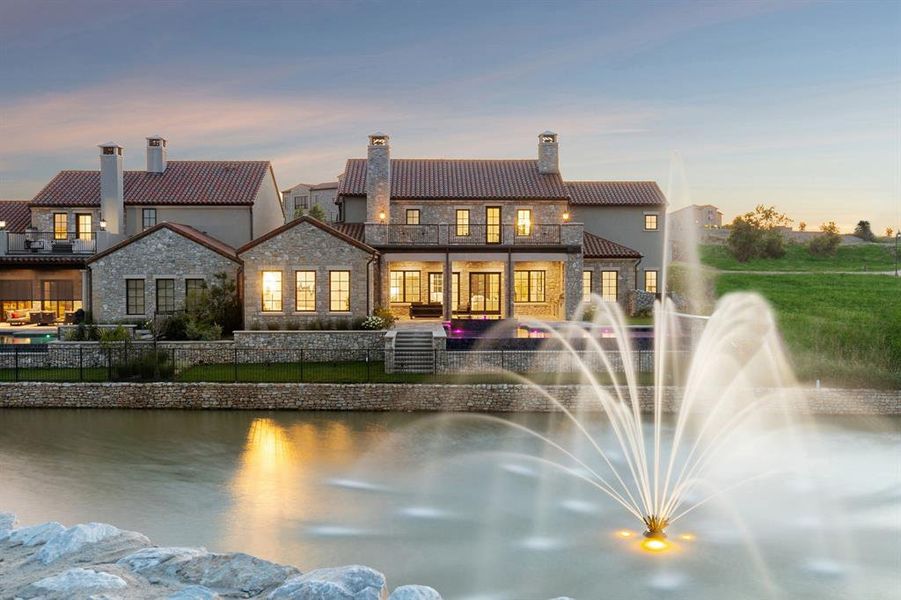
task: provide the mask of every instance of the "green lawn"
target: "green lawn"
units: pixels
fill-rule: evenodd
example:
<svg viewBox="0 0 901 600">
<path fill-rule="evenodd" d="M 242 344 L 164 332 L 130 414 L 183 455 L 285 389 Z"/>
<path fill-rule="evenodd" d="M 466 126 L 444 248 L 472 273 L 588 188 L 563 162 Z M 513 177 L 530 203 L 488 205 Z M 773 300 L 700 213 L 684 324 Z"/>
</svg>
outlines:
<svg viewBox="0 0 901 600">
<path fill-rule="evenodd" d="M 82 371 L 78 368 L 45 368 L 18 368 L 18 380 L 15 369 L 0 369 L 0 381 L 10 382 L 15 381 L 73 382 L 82 381 L 98 382 L 107 380 L 107 368 L 86 368 Z"/>
<path fill-rule="evenodd" d="M 717 279 L 716 290 L 718 296 L 734 291 L 753 290 L 762 294 L 774 307 L 782 333 L 800 379 L 809 382 L 819 379 L 826 385 L 870 387 L 901 389 L 901 279 L 891 276 L 816 274 L 782 275 L 759 275 L 735 273 L 721 273 Z"/>
<path fill-rule="evenodd" d="M 840 245 L 834 257 L 816 257 L 811 255 L 805 246 L 797 244 L 786 244 L 786 255 L 779 259 L 756 259 L 743 263 L 737 262 L 723 245 L 703 245 L 699 247 L 702 264 L 713 268 L 730 271 L 845 271 L 849 272 L 868 271 L 894 271 L 894 245 L 862 243 L 857 245 Z"/>
</svg>

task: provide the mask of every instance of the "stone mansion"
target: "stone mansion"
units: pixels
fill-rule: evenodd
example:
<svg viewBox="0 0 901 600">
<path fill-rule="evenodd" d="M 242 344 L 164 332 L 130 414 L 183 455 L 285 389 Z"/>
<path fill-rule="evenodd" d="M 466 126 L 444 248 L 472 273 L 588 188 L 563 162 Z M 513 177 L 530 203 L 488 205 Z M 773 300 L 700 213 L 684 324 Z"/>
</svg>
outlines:
<svg viewBox="0 0 901 600">
<path fill-rule="evenodd" d="M 99 322 L 137 321 L 183 309 L 192 291 L 224 271 L 239 281 L 246 328 L 306 320 L 366 316 L 379 306 L 388 308 L 401 319 L 518 318 L 566 319 L 591 292 L 624 304 L 633 289 L 658 293 L 663 256 L 665 197 L 655 182 L 565 181 L 559 172 L 558 134 L 547 132 L 539 135 L 535 160 L 470 160 L 391 158 L 388 135 L 370 134 L 366 159 L 349 159 L 337 182 L 335 221 L 324 223 L 307 216 L 285 222 L 285 209 L 268 161 L 166 161 L 166 139 L 156 136 L 147 139 L 147 171 L 123 171 L 121 147 L 113 143 L 101 145 L 100 171 L 62 171 L 29 202 L 0 202 L 0 295 L 5 319 L 11 310 L 32 310 L 62 321 L 78 308 L 88 309 Z"/>
</svg>

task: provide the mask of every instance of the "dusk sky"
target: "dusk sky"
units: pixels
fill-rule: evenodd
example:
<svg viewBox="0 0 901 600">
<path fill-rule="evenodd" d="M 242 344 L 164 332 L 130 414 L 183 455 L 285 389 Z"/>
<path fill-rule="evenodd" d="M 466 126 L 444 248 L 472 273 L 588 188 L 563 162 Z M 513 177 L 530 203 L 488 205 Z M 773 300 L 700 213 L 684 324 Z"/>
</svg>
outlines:
<svg viewBox="0 0 901 600">
<path fill-rule="evenodd" d="M 719 205 L 729 219 L 759 203 L 773 204 L 813 228 L 831 219 L 847 230 L 859 219 L 869 219 L 877 232 L 901 225 L 901 2 L 626 2 L 555 3 L 545 2 L 50 2 L 0 0 L 0 199 L 31 198 L 58 170 L 99 168 L 97 143 L 113 140 L 124 146 L 126 168 L 144 169 L 144 137 L 155 133 L 168 137 L 170 159 L 267 159 L 273 162 L 279 187 L 333 180 L 349 157 L 365 156 L 366 134 L 379 129 L 391 135 L 393 157 L 530 158 L 536 155 L 537 134 L 547 128 L 560 133 L 561 168 L 566 179 L 655 179 L 670 196 L 672 209 L 694 202 Z"/>
</svg>

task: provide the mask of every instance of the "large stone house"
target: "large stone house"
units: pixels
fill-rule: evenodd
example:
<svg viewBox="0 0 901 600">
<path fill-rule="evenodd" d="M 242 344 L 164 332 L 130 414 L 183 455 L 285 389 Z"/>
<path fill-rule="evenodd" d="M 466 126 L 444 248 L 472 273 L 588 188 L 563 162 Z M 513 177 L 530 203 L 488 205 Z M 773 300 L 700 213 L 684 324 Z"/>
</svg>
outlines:
<svg viewBox="0 0 901 600">
<path fill-rule="evenodd" d="M 300 183 L 282 192 L 282 196 L 286 222 L 289 222 L 307 212 L 314 206 L 320 206 L 327 222 L 333 222 L 339 219 L 338 210 L 336 203 L 338 181 L 315 184 Z"/>
<path fill-rule="evenodd" d="M 61 171 L 27 203 L 28 226 L 0 228 L 0 300 L 4 309 L 3 319 L 10 309 L 17 308 L 50 314 L 59 321 L 80 308 L 89 308 L 91 297 L 91 276 L 112 262 L 103 260 L 87 270 L 86 265 L 96 254 L 164 222 L 186 225 L 226 246 L 237 247 L 276 228 L 284 222 L 281 200 L 270 163 L 266 161 L 171 161 L 167 159 L 168 141 L 158 135 L 147 138 L 145 170 L 124 170 L 124 148 L 112 142 L 100 145 L 100 170 Z M 171 252 L 146 256 L 148 272 L 159 263 L 173 260 Z M 122 280 L 117 293 L 124 300 L 127 283 Z M 10 213 L 14 206 L 4 203 L 0 208 Z"/>
<path fill-rule="evenodd" d="M 500 160 L 391 159 L 388 135 L 370 135 L 367 159 L 349 159 L 336 192 L 340 222 L 329 225 L 306 219 L 288 224 L 237 250 L 244 264 L 245 318 L 254 322 L 367 314 L 377 307 L 386 307 L 401 318 L 521 318 L 564 319 L 572 316 L 591 292 L 624 304 L 631 290 L 642 289 L 657 294 L 662 261 L 665 197 L 654 182 L 565 182 L 559 172 L 557 135 L 547 131 L 539 136 L 537 160 Z M 337 285 L 350 290 L 349 304 L 331 302 Z"/>
</svg>

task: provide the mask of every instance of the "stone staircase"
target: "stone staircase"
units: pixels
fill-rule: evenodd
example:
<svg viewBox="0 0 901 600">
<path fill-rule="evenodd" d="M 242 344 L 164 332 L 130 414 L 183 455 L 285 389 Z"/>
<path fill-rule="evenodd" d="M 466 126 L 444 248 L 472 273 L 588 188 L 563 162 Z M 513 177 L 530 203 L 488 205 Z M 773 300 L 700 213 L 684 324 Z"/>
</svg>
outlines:
<svg viewBox="0 0 901 600">
<path fill-rule="evenodd" d="M 433 373 L 435 369 L 433 345 L 433 333 L 429 330 L 403 329 L 397 331 L 394 343 L 394 372 L 415 373 Z"/>
</svg>

